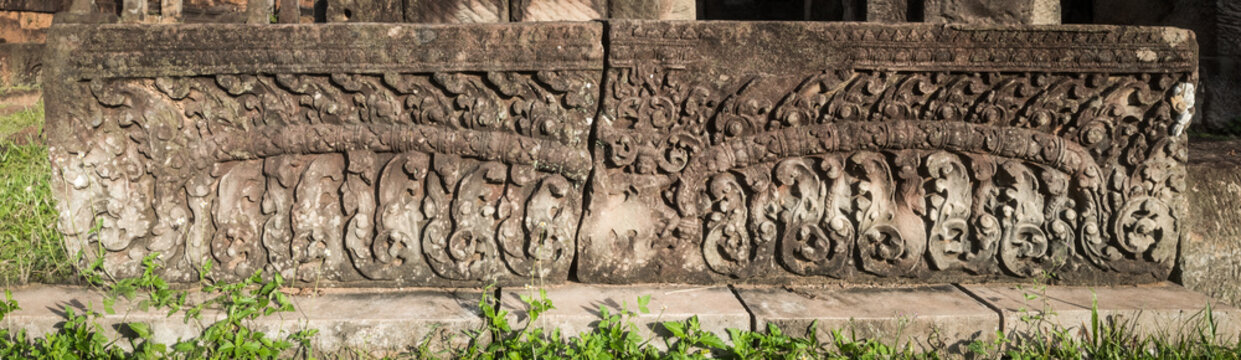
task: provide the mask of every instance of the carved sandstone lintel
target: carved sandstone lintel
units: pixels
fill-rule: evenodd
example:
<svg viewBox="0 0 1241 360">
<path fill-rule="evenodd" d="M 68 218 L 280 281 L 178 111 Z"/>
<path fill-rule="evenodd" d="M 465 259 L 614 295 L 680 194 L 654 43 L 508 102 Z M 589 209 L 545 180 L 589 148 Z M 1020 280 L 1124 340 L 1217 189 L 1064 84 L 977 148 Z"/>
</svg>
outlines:
<svg viewBox="0 0 1241 360">
<path fill-rule="evenodd" d="M 1175 29 L 1095 26 L 1007 27 L 770 22 L 668 22 L 615 20 L 604 23 L 460 25 L 337 24 L 323 25 L 59 25 L 52 30 L 46 97 L 56 197 L 68 248 L 122 276 L 136 275 L 143 256 L 157 251 L 170 279 L 189 280 L 209 260 L 228 277 L 268 269 L 302 282 L 329 285 L 451 286 L 569 280 L 592 282 L 781 283 L 969 282 L 1015 280 L 1051 271 L 1070 283 L 1148 282 L 1168 278 L 1184 227 L 1185 127 L 1192 114 L 1197 54 L 1192 33 Z"/>
<path fill-rule="evenodd" d="M 1106 27 L 995 27 L 751 22 L 721 23 L 610 21 L 608 32 L 609 51 L 588 207 L 579 239 L 578 277 L 589 282 L 769 283 L 979 281 L 1022 278 L 1049 271 L 1070 282 L 1147 281 L 1167 278 L 1181 234 L 1184 148 L 1183 121 L 1192 110 L 1183 94 L 1196 82 L 1193 35 L 1180 30 Z"/>
<path fill-rule="evenodd" d="M 67 26 L 58 28 L 59 80 L 49 85 L 49 118 L 59 202 L 68 247 L 89 261 L 102 256 L 106 268 L 121 277 L 138 275 L 142 256 L 158 251 L 168 279 L 190 281 L 205 262 L 214 262 L 218 277 L 236 277 L 267 269 L 303 283 L 329 285 L 450 286 L 566 280 L 575 252 L 574 234 L 581 215 L 583 185 L 591 167 L 587 142 L 594 115 L 602 65 L 599 24 L 469 26 L 332 25 L 298 26 Z M 132 37 L 154 41 L 133 46 Z"/>
</svg>

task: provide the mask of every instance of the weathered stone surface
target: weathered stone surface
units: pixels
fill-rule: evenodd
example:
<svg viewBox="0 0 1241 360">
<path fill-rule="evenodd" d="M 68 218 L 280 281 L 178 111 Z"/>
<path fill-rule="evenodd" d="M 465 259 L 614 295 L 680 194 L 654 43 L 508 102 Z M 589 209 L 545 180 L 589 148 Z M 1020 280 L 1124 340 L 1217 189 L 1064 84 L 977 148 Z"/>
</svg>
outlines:
<svg viewBox="0 0 1241 360">
<path fill-rule="evenodd" d="M 326 19 L 331 22 L 401 22 L 405 15 L 404 11 L 403 0 L 327 0 Z"/>
<path fill-rule="evenodd" d="M 78 287 L 46 285 L 40 285 L 24 288 L 11 289 L 20 309 L 5 315 L 2 324 L 4 328 L 12 330 L 24 329 L 34 338 L 40 337 L 44 334 L 56 332 L 58 327 L 65 322 L 66 309 L 71 309 L 78 316 L 83 316 L 89 310 L 101 315 L 96 321 L 101 327 L 105 336 L 112 338 L 118 337 L 117 325 L 127 322 L 147 323 L 152 331 L 154 341 L 165 344 L 172 344 L 180 340 L 192 337 L 202 332 L 196 323 L 186 324 L 183 317 L 167 317 L 167 311 L 140 311 L 134 303 L 121 300 L 114 306 L 115 314 L 107 315 L 103 306 L 103 294 L 86 288 Z M 206 321 L 213 321 L 223 317 L 217 310 L 203 311 L 202 318 Z"/>
<path fill-rule="evenodd" d="M 510 12 L 512 21 L 519 22 L 567 21 L 587 21 L 607 18 L 607 0 L 510 0 L 511 8 Z"/>
<path fill-rule="evenodd" d="M 614 20 L 606 23 L 451 25 L 340 24 L 310 25 L 65 25 L 54 27 L 46 89 L 54 185 L 68 249 L 88 262 L 99 256 L 119 276 L 136 275 L 141 257 L 159 251 L 171 280 L 190 280 L 207 258 L 237 277 L 261 269 L 331 286 L 386 285 L 448 286 L 566 280 L 575 260 L 578 279 L 589 282 L 777 283 L 990 281 L 1019 279 L 1053 269 L 1069 283 L 1144 282 L 1167 279 L 1184 228 L 1185 126 L 1193 111 L 1197 61 L 1193 33 L 1174 29 L 1089 26 L 1037 28 L 770 22 L 667 22 Z"/>
<path fill-rule="evenodd" d="M 1193 139 L 1190 143 L 1186 197 L 1189 204 L 1187 219 L 1188 234 L 1181 248 L 1179 264 L 1179 281 L 1190 289 L 1234 305 L 1241 305 L 1241 140 L 1217 141 Z"/>
<path fill-rule="evenodd" d="M 49 13 L 53 13 L 66 10 L 68 9 L 73 0 L 0 0 L 0 10 L 5 11 L 40 12 Z"/>
<path fill-rule="evenodd" d="M 940 23 L 999 24 L 1021 24 L 1036 25 L 1059 24 L 1061 20 L 1060 0 L 924 0 L 924 17 L 927 22 Z M 1111 5 L 1107 11 L 1111 11 Z"/>
<path fill-rule="evenodd" d="M 1241 55 L 1241 2 L 1233 1 L 1217 1 L 1217 16 L 1219 51 L 1220 55 L 1230 55 L 1234 56 Z"/>
<path fill-rule="evenodd" d="M 476 307 L 482 294 L 479 290 L 329 291 L 321 294 L 289 296 L 298 312 L 280 313 L 255 320 L 253 327 L 274 337 L 282 337 L 303 329 L 318 329 L 318 334 L 310 339 L 315 350 L 329 352 L 350 349 L 364 349 L 368 351 L 402 351 L 420 345 L 424 339 L 432 349 L 460 348 L 468 342 L 463 331 L 482 329 L 481 311 Z M 116 314 L 105 314 L 101 294 L 84 288 L 52 286 L 38 286 L 14 290 L 14 298 L 20 305 L 21 309 L 7 315 L 0 326 L 10 330 L 25 329 L 35 338 L 56 331 L 56 327 L 63 324 L 65 309 L 71 308 L 80 316 L 90 309 L 101 314 L 98 320 L 106 336 L 117 338 L 117 325 L 129 322 L 147 323 L 152 331 L 154 341 L 169 345 L 199 335 L 202 329 L 198 323 L 184 321 L 182 313 L 168 318 L 166 310 L 140 310 L 134 302 L 119 301 L 115 306 Z M 206 324 L 224 318 L 223 312 L 209 309 L 203 313 L 202 319 Z"/>
<path fill-rule="evenodd" d="M 273 334 L 306 329 L 319 329 L 312 344 L 316 350 L 331 351 L 349 349 L 385 350 L 397 353 L 404 352 L 419 345 L 425 340 L 432 350 L 464 348 L 469 342 L 467 331 L 484 329 L 478 304 L 482 296 L 478 289 L 441 290 L 437 289 L 403 290 L 388 291 L 372 289 L 367 291 L 357 290 L 327 290 L 323 294 L 289 297 L 296 309 L 296 313 L 262 319 L 257 325 Z"/>
<path fill-rule="evenodd" d="M 1093 1 L 1092 23 L 1122 25 L 1161 26 L 1173 26 L 1194 31 L 1198 39 L 1201 55 L 1206 56 L 1217 55 L 1217 16 L 1222 15 L 1216 8 L 1217 4 L 1235 2 L 1235 0 L 1126 0 L 1120 1 L 1112 0 L 1110 1 Z"/>
<path fill-rule="evenodd" d="M 1211 303 L 1212 315 L 1218 327 L 1217 338 L 1222 344 L 1235 344 L 1241 334 L 1241 311 L 1176 285 L 1167 283 L 1137 286 L 1114 286 L 1093 288 L 1056 286 L 1043 288 L 996 285 L 964 285 L 965 290 L 1003 313 L 1002 325 L 1006 332 L 1018 336 L 1028 336 L 1046 332 L 1054 326 L 1066 330 L 1072 335 L 1085 336 L 1090 330 L 1092 308 L 1096 299 L 1099 318 L 1106 324 L 1126 327 L 1138 335 L 1154 335 L 1161 339 L 1175 340 L 1190 336 L 1196 338 L 1199 329 L 1203 329 L 1207 304 Z"/>
<path fill-rule="evenodd" d="M 865 4 L 866 14 L 865 20 L 869 22 L 898 23 L 910 21 L 909 14 L 909 0 L 867 0 Z"/>
<path fill-rule="evenodd" d="M 922 351 L 934 350 L 946 353 L 964 354 L 972 341 L 993 341 L 1000 326 L 999 314 L 955 287 L 950 285 L 907 288 L 831 288 L 741 288 L 737 290 L 739 297 L 754 316 L 756 330 L 765 331 L 770 323 L 776 325 L 786 334 L 797 336 L 807 336 L 811 326 L 817 322 L 817 336 L 824 344 L 833 342 L 831 330 L 840 330 L 843 335 L 863 339 L 874 339 L 889 345 L 904 346 L 911 344 Z"/>
<path fill-rule="evenodd" d="M 53 18 L 52 14 L 24 12 L 0 11 L 0 39 L 5 43 L 25 43 L 40 44 L 45 42 L 47 30 L 51 25 Z"/>
<path fill-rule="evenodd" d="M 698 315 L 702 329 L 713 332 L 725 340 L 729 339 L 727 328 L 750 329 L 751 316 L 733 293 L 727 287 L 693 287 L 666 285 L 628 286 L 596 286 L 573 284 L 546 289 L 548 297 L 556 308 L 540 315 L 533 326 L 548 329 L 558 329 L 567 337 L 591 331 L 596 327 L 601 319 L 600 307 L 607 307 L 612 315 L 623 308 L 638 313 L 638 297 L 650 295 L 649 312 L 632 318 L 643 338 L 650 338 L 656 333 L 668 335 L 659 324 L 666 321 L 682 321 Z M 504 288 L 501 294 L 502 308 L 514 314 L 519 322 L 513 326 L 527 326 L 529 306 L 520 299 L 522 295 L 539 298 L 539 290 L 532 288 Z"/>
<path fill-rule="evenodd" d="M 39 84 L 39 78 L 43 70 L 45 45 L 37 43 L 19 43 L 15 44 L 5 43 L 0 43 L 0 86 L 27 86 Z"/>
<path fill-rule="evenodd" d="M 506 22 L 509 18 L 509 5 L 507 0 L 406 0 L 404 10 L 404 21 L 415 23 L 483 23 Z"/>
<path fill-rule="evenodd" d="M 533 277 L 556 283 L 566 278 L 574 255 L 574 235 L 580 215 L 582 184 L 591 166 L 586 141 L 595 108 L 601 63 L 600 24 L 574 24 L 467 26 L 341 25 L 271 26 L 226 25 L 159 27 L 70 25 L 56 28 L 60 35 L 49 45 L 59 62 L 46 88 L 48 122 L 63 231 L 72 254 L 85 253 L 85 262 L 102 255 L 106 266 L 120 276 L 135 276 L 143 254 L 159 252 L 171 280 L 190 280 L 201 263 L 211 258 L 227 274 L 243 276 L 260 269 L 279 272 L 288 278 L 325 284 L 437 285 L 524 282 Z M 89 230 L 98 221 L 104 226 L 97 234 Z"/>
<path fill-rule="evenodd" d="M 694 0 L 630 0 L 628 1 L 610 1 L 608 14 L 609 18 L 618 19 L 640 19 L 663 20 L 696 20 L 696 5 Z"/>
<path fill-rule="evenodd" d="M 1200 69 L 1202 89 L 1199 93 L 1202 98 L 1200 123 L 1195 125 L 1195 130 L 1212 134 L 1241 135 L 1241 101 L 1237 101 L 1241 96 L 1241 58 L 1234 56 L 1216 56 L 1218 57 L 1203 58 L 1200 63 Z"/>
<path fill-rule="evenodd" d="M 578 277 L 587 282 L 829 282 L 980 281 L 1022 278 L 1052 269 L 1071 282 L 1149 281 L 1168 277 L 1183 229 L 1185 140 L 1183 129 L 1191 115 L 1196 61 L 1192 33 L 1170 29 L 1098 27 L 993 28 L 817 23 L 676 23 L 610 21 L 607 41 L 610 49 L 594 152 L 595 169 L 587 191 L 591 200 L 579 234 Z"/>
</svg>

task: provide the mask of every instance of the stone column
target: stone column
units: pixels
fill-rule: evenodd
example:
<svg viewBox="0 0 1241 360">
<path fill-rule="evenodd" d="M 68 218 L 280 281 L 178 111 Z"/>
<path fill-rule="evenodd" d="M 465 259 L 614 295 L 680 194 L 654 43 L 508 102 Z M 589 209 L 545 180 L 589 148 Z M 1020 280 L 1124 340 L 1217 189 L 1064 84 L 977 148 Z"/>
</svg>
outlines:
<svg viewBox="0 0 1241 360">
<path fill-rule="evenodd" d="M 270 23 L 270 15 L 272 14 L 273 4 L 273 0 L 249 0 L 247 4 L 246 13 L 246 22 L 254 24 L 266 24 Z"/>
<path fill-rule="evenodd" d="M 925 0 L 923 4 L 923 15 L 926 22 L 935 23 L 1005 24 L 1017 24 L 1034 25 L 1059 24 L 1061 16 L 1060 0 Z M 884 0 L 889 1 L 905 1 L 903 0 Z"/>
<path fill-rule="evenodd" d="M 123 22 L 132 23 L 141 22 L 145 20 L 147 16 L 147 1 L 143 0 L 124 0 L 121 15 L 121 19 Z"/>
</svg>

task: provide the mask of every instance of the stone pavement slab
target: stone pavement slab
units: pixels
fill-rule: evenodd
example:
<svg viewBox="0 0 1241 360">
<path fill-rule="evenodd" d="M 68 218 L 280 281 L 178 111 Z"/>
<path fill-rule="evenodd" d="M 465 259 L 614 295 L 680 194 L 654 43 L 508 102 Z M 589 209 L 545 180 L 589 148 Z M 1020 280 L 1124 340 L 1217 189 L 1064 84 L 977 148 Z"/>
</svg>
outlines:
<svg viewBox="0 0 1241 360">
<path fill-rule="evenodd" d="M 326 289 L 315 295 L 296 295 L 288 297 L 294 304 L 296 312 L 278 313 L 256 320 L 254 328 L 274 336 L 283 337 L 292 332 L 308 328 L 318 329 L 319 333 L 311 341 L 317 351 L 334 351 L 350 349 L 363 349 L 367 351 L 404 350 L 428 340 L 432 349 L 464 346 L 469 340 L 463 336 L 465 330 L 480 329 L 482 322 L 477 304 L 482 295 L 480 290 L 418 289 L 410 290 L 376 289 Z M 8 329 L 25 329 L 35 338 L 54 331 L 65 322 L 65 309 L 72 308 L 79 315 L 90 309 L 103 314 L 102 300 L 104 296 L 100 292 L 78 287 L 40 285 L 13 290 L 14 297 L 21 308 L 5 317 L 2 326 Z M 157 342 L 167 344 L 198 335 L 213 320 L 223 318 L 219 311 L 204 312 L 202 324 L 183 321 L 183 312 L 168 318 L 166 311 L 140 311 L 132 303 L 118 302 L 115 314 L 104 314 L 97 320 L 109 337 L 116 337 L 115 325 L 126 322 L 143 322 L 149 325 Z"/>
<path fill-rule="evenodd" d="M 812 324 L 817 321 L 817 337 L 824 342 L 832 341 L 831 330 L 838 329 L 847 337 L 852 336 L 856 339 L 877 339 L 889 345 L 905 346 L 911 339 L 916 349 L 924 350 L 937 349 L 953 353 L 963 353 L 969 343 L 975 340 L 992 341 L 1000 324 L 997 313 L 952 285 L 900 288 L 738 288 L 739 297 L 755 317 L 755 328 L 765 330 L 768 324 L 775 324 L 788 335 L 806 336 Z"/>
<path fill-rule="evenodd" d="M 555 308 L 541 315 L 534 325 L 547 329 L 559 328 L 566 337 L 593 330 L 600 320 L 600 307 L 607 307 L 612 314 L 624 307 L 636 312 L 639 296 L 650 295 L 649 313 L 639 315 L 632 320 L 638 327 L 642 336 L 648 338 L 664 329 L 656 324 L 666 321 L 681 321 L 697 315 L 702 327 L 729 341 L 726 328 L 751 329 L 751 317 L 731 290 L 725 287 L 697 287 L 648 285 L 626 286 L 607 286 L 574 284 L 547 288 L 547 295 Z M 516 326 L 524 326 L 528 319 L 528 307 L 520 298 L 521 294 L 538 298 L 538 290 L 531 288 L 504 288 L 502 292 L 502 307 L 516 315 L 519 322 Z M 660 342 L 655 345 L 664 345 Z"/>
<path fill-rule="evenodd" d="M 1097 298 L 1097 307 L 1100 318 L 1105 323 L 1128 327 L 1140 335 L 1155 335 L 1172 341 L 1183 335 L 1194 336 L 1205 319 L 1205 310 L 1209 302 L 1220 338 L 1227 343 L 1235 343 L 1241 327 L 1241 313 L 1235 308 L 1174 284 L 1162 283 L 1150 285 L 1094 287 L 1073 287 L 1063 286 L 1041 287 L 1010 285 L 963 285 L 965 290 L 1000 311 L 1003 315 L 1002 324 L 1007 333 L 1028 336 L 1058 325 L 1076 335 L 1085 335 L 1090 329 L 1093 300 Z"/>
</svg>

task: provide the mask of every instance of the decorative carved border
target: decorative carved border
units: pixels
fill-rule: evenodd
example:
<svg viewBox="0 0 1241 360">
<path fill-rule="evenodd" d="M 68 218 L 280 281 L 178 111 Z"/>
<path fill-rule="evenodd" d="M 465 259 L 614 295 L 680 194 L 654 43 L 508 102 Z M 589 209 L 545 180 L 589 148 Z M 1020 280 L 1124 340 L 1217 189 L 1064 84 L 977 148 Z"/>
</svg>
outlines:
<svg viewBox="0 0 1241 360">
<path fill-rule="evenodd" d="M 790 283 L 987 281 L 1017 279 L 1052 270 L 1069 283 L 1142 282 L 1167 278 L 1183 231 L 1185 127 L 1192 112 L 1197 53 L 1192 33 L 1176 29 L 1096 26 L 994 27 L 758 22 L 612 22 L 475 25 L 57 25 L 52 31 L 46 95 L 55 187 L 68 247 L 122 276 L 136 275 L 143 255 L 158 251 L 171 279 L 191 281 L 207 259 L 231 277 L 268 269 L 301 281 L 330 285 L 461 286 L 492 282 L 566 281 L 572 272 L 586 282 Z"/>
<path fill-rule="evenodd" d="M 579 237 L 578 278 L 588 282 L 770 283 L 980 281 L 1022 278 L 1049 271 L 1068 282 L 1152 281 L 1166 278 L 1172 267 L 1182 230 L 1185 146 L 1184 128 L 1191 113 L 1197 51 L 1191 33 L 1182 30 L 1122 27 L 989 27 L 755 22 L 747 23 L 611 21 L 608 30 L 609 52 L 588 208 Z"/>
<path fill-rule="evenodd" d="M 243 277 L 259 270 L 275 271 L 299 282 L 329 285 L 462 286 L 490 283 L 564 282 L 575 254 L 574 238 L 582 207 L 582 187 L 591 167 L 587 143 L 596 105 L 602 65 L 601 24 L 470 26 L 338 25 L 292 26 L 186 25 L 169 26 L 73 25 L 56 28 L 57 81 L 49 85 L 49 124 L 56 191 L 69 251 L 83 254 L 88 262 L 102 255 L 105 267 L 119 276 L 139 275 L 143 255 L 158 251 L 168 279 L 191 282 L 206 261 L 214 261 L 218 277 Z"/>
</svg>

